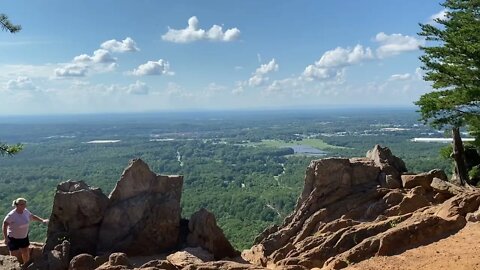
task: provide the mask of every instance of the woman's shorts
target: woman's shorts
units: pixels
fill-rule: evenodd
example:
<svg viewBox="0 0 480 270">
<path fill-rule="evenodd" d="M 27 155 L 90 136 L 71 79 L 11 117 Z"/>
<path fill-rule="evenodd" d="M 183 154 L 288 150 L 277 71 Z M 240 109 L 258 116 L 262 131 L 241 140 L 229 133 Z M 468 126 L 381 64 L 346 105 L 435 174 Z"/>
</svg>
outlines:
<svg viewBox="0 0 480 270">
<path fill-rule="evenodd" d="M 8 248 L 11 252 L 12 251 L 18 250 L 22 248 L 27 248 L 30 244 L 28 236 L 25 238 L 21 239 L 13 238 L 9 236 L 8 237 L 9 239 Z"/>
</svg>

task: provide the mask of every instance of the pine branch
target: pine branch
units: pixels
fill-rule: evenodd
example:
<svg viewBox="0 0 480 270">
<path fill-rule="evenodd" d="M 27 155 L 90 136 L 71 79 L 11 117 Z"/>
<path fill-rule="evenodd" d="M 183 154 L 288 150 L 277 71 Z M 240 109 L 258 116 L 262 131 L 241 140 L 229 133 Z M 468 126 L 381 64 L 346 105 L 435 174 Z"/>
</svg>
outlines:
<svg viewBox="0 0 480 270">
<path fill-rule="evenodd" d="M 10 33 L 14 33 L 18 32 L 22 29 L 21 25 L 15 25 L 11 23 L 6 14 L 0 14 L 0 27 L 1 27 L 3 31 L 9 31 Z"/>
</svg>

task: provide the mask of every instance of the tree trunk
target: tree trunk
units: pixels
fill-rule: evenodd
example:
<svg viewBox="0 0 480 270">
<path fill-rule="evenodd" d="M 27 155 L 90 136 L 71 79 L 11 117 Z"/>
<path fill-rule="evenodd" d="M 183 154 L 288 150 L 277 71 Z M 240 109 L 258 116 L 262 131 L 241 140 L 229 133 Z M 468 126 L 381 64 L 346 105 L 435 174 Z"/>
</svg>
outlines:
<svg viewBox="0 0 480 270">
<path fill-rule="evenodd" d="M 458 127 L 454 127 L 453 129 L 452 127 L 453 145 L 453 153 L 455 164 L 455 169 L 457 178 L 459 179 L 462 186 L 465 186 L 469 181 L 468 174 L 466 166 L 464 150 L 463 144 L 462 140 L 460 136 L 460 131 Z"/>
</svg>

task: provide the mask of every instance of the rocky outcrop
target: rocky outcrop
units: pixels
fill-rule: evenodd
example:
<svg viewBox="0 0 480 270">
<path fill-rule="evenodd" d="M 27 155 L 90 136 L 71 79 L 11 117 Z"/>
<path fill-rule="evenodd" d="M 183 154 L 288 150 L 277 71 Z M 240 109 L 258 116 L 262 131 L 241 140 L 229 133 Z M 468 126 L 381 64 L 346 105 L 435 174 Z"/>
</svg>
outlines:
<svg viewBox="0 0 480 270">
<path fill-rule="evenodd" d="M 71 250 L 71 246 L 69 242 L 65 240 L 60 244 L 54 247 L 54 249 L 47 252 L 46 255 L 48 264 L 46 269 L 51 270 L 63 270 L 68 268 L 69 267 Z M 43 270 L 45 266 L 46 265 L 43 265 Z M 36 269 L 33 266 L 32 269 Z"/>
<path fill-rule="evenodd" d="M 132 269 L 133 267 L 129 259 L 125 253 L 114 253 L 109 256 L 109 257 L 108 261 L 95 269 L 100 270 L 113 270 L 128 269 Z"/>
<path fill-rule="evenodd" d="M 389 174 L 400 174 L 393 165 L 385 163 L 391 160 L 401 163 L 387 151 L 380 151 L 385 148 L 376 146 L 373 154 L 369 152 L 369 158 L 355 158 L 349 159 L 331 158 L 313 161 L 307 169 L 304 188 L 295 208 L 295 212 L 286 218 L 283 225 L 264 238 L 257 239 L 258 243 L 262 245 L 265 255 L 279 258 L 292 247 L 294 243 L 301 241 L 319 229 L 319 225 L 333 221 L 345 215 L 350 215 L 349 219 L 369 218 L 366 214 L 371 202 L 384 196 L 389 191 L 385 189 L 374 189 L 379 183 L 379 177 L 384 173 L 380 168 L 389 167 Z"/>
<path fill-rule="evenodd" d="M 213 256 L 206 251 L 200 248 L 198 249 L 188 249 L 176 252 L 167 256 L 166 260 L 176 267 L 181 269 L 189 265 L 195 264 L 199 264 L 203 263 L 207 261 L 213 261 Z"/>
<path fill-rule="evenodd" d="M 70 261 L 68 270 L 88 270 L 95 269 L 95 260 L 93 256 L 89 254 L 81 254 L 76 256 Z"/>
<path fill-rule="evenodd" d="M 366 157 L 374 161 L 375 166 L 379 167 L 386 175 L 392 175 L 393 179 L 398 179 L 403 172 L 407 172 L 407 169 L 403 160 L 393 155 L 388 147 L 382 147 L 379 145 L 375 145 L 373 149 L 367 152 Z"/>
<path fill-rule="evenodd" d="M 149 170 L 148 165 L 138 158 L 132 161 L 123 173 L 109 197 L 109 203 L 100 226 L 97 249 L 98 253 L 115 252 L 123 252 L 134 255 L 147 253 L 154 254 L 174 249 L 178 243 L 181 212 L 180 203 L 183 181 L 183 176 L 171 176 L 157 175 Z"/>
<path fill-rule="evenodd" d="M 188 224 L 189 232 L 187 239 L 187 245 L 195 247 L 201 247 L 207 250 L 213 254 L 214 258 L 218 260 L 227 257 L 235 257 L 239 255 L 239 252 L 234 249 L 223 233 L 223 231 L 217 226 L 215 216 L 204 208 L 202 208 L 191 216 Z"/>
<path fill-rule="evenodd" d="M 426 173 L 408 176 L 409 181 L 404 181 L 405 188 L 390 189 L 385 185 L 387 176 L 397 180 L 406 179 L 402 174 L 407 171 L 401 160 L 393 156 L 388 149 L 377 146 L 367 153 L 367 158 L 353 159 L 328 159 L 313 161 L 307 169 L 304 189 L 298 201 L 294 212 L 286 218 L 282 225 L 270 229 L 257 238 L 255 246 L 241 254 L 243 258 L 256 265 L 272 268 L 295 267 L 340 269 L 375 255 L 390 255 L 446 237 L 465 226 L 467 214 L 477 211 L 480 204 L 480 191 L 460 188 L 455 189 L 449 184 L 441 184 L 446 178 L 443 172 L 436 170 Z"/>
<path fill-rule="evenodd" d="M 445 173 L 441 170 L 431 170 L 430 172 L 412 175 L 402 175 L 401 178 L 402 182 L 402 186 L 405 188 L 413 188 L 417 186 L 421 186 L 426 190 L 430 190 L 431 188 L 431 184 L 434 178 L 437 178 L 443 181 L 447 181 L 448 179 Z"/>
<path fill-rule="evenodd" d="M 116 186 L 108 198 L 100 189 L 92 188 L 81 181 L 68 181 L 60 184 L 57 189 L 47 234 L 46 251 L 53 250 L 55 246 L 65 239 L 71 244 L 69 257 L 84 253 L 93 254 L 123 251 L 132 254 L 157 253 L 176 248 L 179 236 L 180 210 L 180 202 L 183 180 L 182 176 L 164 176 L 154 174 L 142 160 L 138 159 L 132 161 L 124 171 Z M 145 246 L 151 247 L 146 250 Z"/>
<path fill-rule="evenodd" d="M 101 222 L 108 204 L 108 200 L 107 196 L 103 194 L 101 190 L 97 188 L 92 188 L 82 181 L 75 181 L 69 180 L 58 185 L 55 195 L 54 201 L 47 232 L 47 240 L 45 248 L 48 251 L 53 249 L 64 240 L 68 240 L 71 245 L 72 256 L 82 253 L 89 253 L 94 254 L 96 250 L 99 228 Z"/>
<path fill-rule="evenodd" d="M 46 243 L 43 253 L 29 269 L 85 269 L 102 265 L 100 269 L 128 269 L 131 265 L 125 264 L 121 254 L 128 254 L 129 256 L 157 254 L 175 251 L 185 246 L 204 248 L 212 259 L 220 259 L 226 257 L 233 257 L 239 254 L 228 241 L 217 224 L 214 215 L 203 208 L 194 214 L 190 220 L 182 220 L 180 203 L 183 180 L 182 176 L 172 176 L 158 175 L 150 171 L 148 165 L 139 159 L 131 161 L 109 196 L 104 195 L 100 189 L 92 188 L 83 182 L 69 180 L 58 185 L 51 214 Z"/>
</svg>

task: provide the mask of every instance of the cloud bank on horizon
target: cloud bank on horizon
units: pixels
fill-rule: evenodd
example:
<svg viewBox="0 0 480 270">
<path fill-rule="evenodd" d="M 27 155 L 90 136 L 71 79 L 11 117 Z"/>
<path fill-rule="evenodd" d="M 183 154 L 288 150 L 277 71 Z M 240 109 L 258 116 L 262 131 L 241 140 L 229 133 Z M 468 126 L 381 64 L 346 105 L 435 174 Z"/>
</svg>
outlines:
<svg viewBox="0 0 480 270">
<path fill-rule="evenodd" d="M 425 46 L 425 40 L 415 36 L 417 22 L 432 23 L 444 17 L 445 12 L 430 8 L 412 18 L 411 25 L 404 33 L 397 31 L 400 27 L 376 25 L 380 31 L 350 29 L 351 34 L 332 32 L 323 39 L 314 36 L 319 27 L 342 28 L 333 22 L 329 25 L 304 23 L 302 29 L 274 16 L 269 17 L 253 12 L 241 13 L 232 19 L 216 14 L 197 11 L 203 15 L 183 16 L 183 22 L 188 21 L 184 29 L 180 19 L 168 16 L 173 22 L 156 23 L 153 18 L 147 30 L 136 32 L 114 27 L 105 32 L 115 35 L 108 36 L 95 29 L 88 33 L 88 42 L 74 36 L 72 40 L 80 43 L 70 48 L 53 52 L 36 48 L 32 58 L 48 57 L 48 61 L 17 60 L 25 47 L 40 47 L 35 41 L 22 46 L 12 46 L 16 38 L 23 39 L 22 35 L 8 36 L 4 32 L 0 37 L 0 49 L 12 54 L 0 63 L 0 114 L 113 112 L 200 109 L 232 109 L 335 106 L 374 106 L 378 104 L 400 106 L 409 106 L 422 94 L 432 89 L 423 79 L 418 58 L 420 46 Z M 54 35 L 51 42 L 62 42 L 63 35 Z M 25 2 L 10 5 L 11 10 L 20 9 Z M 33 38 L 37 33 L 23 30 L 27 38 Z M 317 18 L 307 12 L 298 17 Z M 353 21 L 343 29 L 356 28 Z M 141 21 L 141 16 L 131 19 Z M 23 26 L 28 30 L 28 20 Z M 10 15 L 13 19 L 17 13 L 13 12 Z M 177 29 L 169 25 L 180 25 Z M 338 6 L 338 12 L 345 12 Z"/>
</svg>

